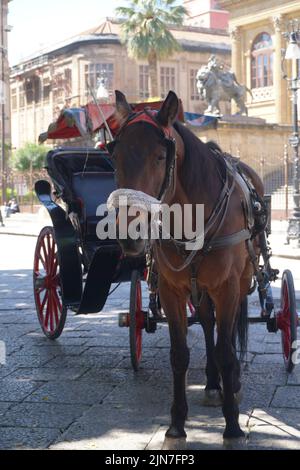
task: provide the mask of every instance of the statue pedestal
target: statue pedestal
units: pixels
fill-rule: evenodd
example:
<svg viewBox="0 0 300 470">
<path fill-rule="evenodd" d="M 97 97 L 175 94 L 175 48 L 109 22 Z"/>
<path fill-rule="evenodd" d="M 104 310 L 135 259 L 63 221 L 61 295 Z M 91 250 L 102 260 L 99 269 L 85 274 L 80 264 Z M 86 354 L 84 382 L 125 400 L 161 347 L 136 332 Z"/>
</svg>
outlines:
<svg viewBox="0 0 300 470">
<path fill-rule="evenodd" d="M 286 190 L 286 175 L 288 175 L 288 167 L 285 155 L 285 145 L 288 144 L 290 135 L 292 131 L 291 126 L 266 123 L 263 119 L 236 115 L 234 116 L 223 116 L 218 121 L 217 129 L 209 128 L 198 128 L 190 126 L 189 128 L 204 142 L 211 140 L 215 141 L 223 151 L 227 152 L 234 156 L 238 157 L 253 168 L 259 174 L 265 185 L 266 193 L 277 194 L 273 199 L 272 216 L 278 218 L 285 217 L 285 196 L 283 195 Z M 293 156 L 288 145 L 289 160 L 291 163 Z"/>
<path fill-rule="evenodd" d="M 237 115 L 224 115 L 220 117 L 220 122 L 223 122 L 235 124 L 240 125 L 238 124 L 248 125 L 263 126 L 266 124 L 266 120 L 261 118 L 242 115 L 235 114 Z"/>
</svg>

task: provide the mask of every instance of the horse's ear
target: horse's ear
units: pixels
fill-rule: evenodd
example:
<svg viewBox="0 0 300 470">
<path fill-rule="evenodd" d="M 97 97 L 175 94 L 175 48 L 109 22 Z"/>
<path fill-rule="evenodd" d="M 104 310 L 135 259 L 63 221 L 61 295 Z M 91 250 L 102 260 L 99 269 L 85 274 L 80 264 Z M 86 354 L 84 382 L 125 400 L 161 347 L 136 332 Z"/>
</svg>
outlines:
<svg viewBox="0 0 300 470">
<path fill-rule="evenodd" d="M 167 127 L 171 126 L 174 122 L 176 120 L 179 108 L 179 101 L 177 96 L 173 91 L 169 91 L 168 95 L 165 100 L 160 110 L 157 115 L 157 119 L 159 122 L 163 127 Z"/>
<path fill-rule="evenodd" d="M 120 124 L 121 124 L 127 120 L 128 116 L 132 113 L 132 109 L 129 103 L 128 103 L 124 94 L 118 90 L 115 91 L 116 103 L 116 118 L 119 120 Z"/>
</svg>

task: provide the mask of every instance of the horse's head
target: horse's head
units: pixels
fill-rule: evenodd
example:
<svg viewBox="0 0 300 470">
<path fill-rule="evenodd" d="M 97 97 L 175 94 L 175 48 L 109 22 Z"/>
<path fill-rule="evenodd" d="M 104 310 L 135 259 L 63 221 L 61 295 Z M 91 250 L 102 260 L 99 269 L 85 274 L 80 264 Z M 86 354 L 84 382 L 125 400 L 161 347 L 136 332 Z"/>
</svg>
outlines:
<svg viewBox="0 0 300 470">
<path fill-rule="evenodd" d="M 179 102 L 175 93 L 170 91 L 159 112 L 154 112 L 148 109 L 138 113 L 133 112 L 124 95 L 116 90 L 116 114 L 120 124 L 120 130 L 114 142 L 109 146 L 109 150 L 115 162 L 117 187 L 121 189 L 128 189 L 127 194 L 137 195 L 142 194 L 147 201 L 147 196 L 160 200 L 164 199 L 173 184 L 175 160 L 175 142 L 172 135 L 172 125 L 177 117 Z M 138 255 L 144 252 L 146 245 L 146 240 L 142 238 L 135 239 L 128 237 L 124 239 L 119 238 L 119 242 L 125 254 L 130 255 Z M 128 224 L 133 218 L 127 217 Z M 122 190 L 117 193 L 122 195 Z"/>
</svg>

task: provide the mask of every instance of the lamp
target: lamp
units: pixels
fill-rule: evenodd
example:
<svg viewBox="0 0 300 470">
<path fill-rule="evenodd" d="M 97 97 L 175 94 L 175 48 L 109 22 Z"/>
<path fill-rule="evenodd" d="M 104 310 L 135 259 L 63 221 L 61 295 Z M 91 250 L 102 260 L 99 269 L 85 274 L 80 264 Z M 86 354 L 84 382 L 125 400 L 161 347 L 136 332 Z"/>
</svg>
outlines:
<svg viewBox="0 0 300 470">
<path fill-rule="evenodd" d="M 294 31 L 289 34 L 289 42 L 285 55 L 285 59 L 289 60 L 292 59 L 300 59 L 300 47 L 297 40 L 297 32 Z"/>
<path fill-rule="evenodd" d="M 107 89 L 105 85 L 105 81 L 103 77 L 101 77 L 98 81 L 99 84 L 97 90 L 96 95 L 97 99 L 102 100 L 106 100 L 109 98 L 109 94 Z"/>
<path fill-rule="evenodd" d="M 293 209 L 292 216 L 288 219 L 287 239 L 287 243 L 289 243 L 291 239 L 297 240 L 297 246 L 300 247 L 300 176 L 299 153 L 299 142 L 298 110 L 299 68 L 296 66 L 296 77 L 288 78 L 286 73 L 283 78 L 287 79 L 290 84 L 290 89 L 292 92 L 292 107 L 293 113 L 292 118 L 293 132 L 290 137 L 289 142 L 293 150 Z M 289 25 L 288 32 L 283 34 L 288 41 L 288 44 L 286 49 L 285 56 L 285 60 L 294 60 L 298 62 L 300 58 L 300 48 L 299 44 L 300 38 L 299 20 L 292 20 Z"/>
</svg>

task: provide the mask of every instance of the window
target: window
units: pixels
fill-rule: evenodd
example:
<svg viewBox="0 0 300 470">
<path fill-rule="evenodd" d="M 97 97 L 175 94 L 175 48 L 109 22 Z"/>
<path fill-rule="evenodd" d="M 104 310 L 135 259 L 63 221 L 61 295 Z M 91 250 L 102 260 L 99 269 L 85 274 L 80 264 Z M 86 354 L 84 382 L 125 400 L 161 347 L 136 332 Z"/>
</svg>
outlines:
<svg viewBox="0 0 300 470">
<path fill-rule="evenodd" d="M 68 68 L 64 69 L 58 69 L 53 76 L 52 83 L 53 99 L 55 103 L 59 103 L 61 104 L 72 96 L 72 70 Z M 46 97 L 48 91 L 46 88 Z M 49 91 L 50 94 L 50 88 Z"/>
<path fill-rule="evenodd" d="M 43 79 L 43 99 L 44 103 L 48 103 L 50 99 L 50 93 L 51 89 L 50 82 L 50 77 L 49 79 L 48 77 Z"/>
<path fill-rule="evenodd" d="M 33 102 L 37 103 L 40 101 L 41 95 L 41 82 L 40 77 L 36 75 L 33 75 L 25 79 L 24 86 L 26 101 L 27 105 L 30 106 L 34 103 Z"/>
<path fill-rule="evenodd" d="M 149 89 L 149 66 L 147 65 L 140 65 L 139 68 L 139 96 L 141 99 L 145 99 L 149 98 L 150 94 Z"/>
<path fill-rule="evenodd" d="M 64 70 L 64 82 L 66 98 L 71 98 L 72 96 L 72 70 L 69 68 L 68 68 Z"/>
<path fill-rule="evenodd" d="M 164 99 L 167 95 L 170 90 L 174 90 L 175 88 L 175 68 L 171 67 L 161 67 L 160 70 L 160 84 L 161 98 Z"/>
<path fill-rule="evenodd" d="M 256 88 L 272 86 L 273 84 L 273 53 L 272 40 L 269 34 L 265 33 L 260 33 L 255 39 L 252 46 L 251 57 L 251 88 Z"/>
<path fill-rule="evenodd" d="M 12 110 L 16 110 L 17 108 L 17 87 L 16 89 L 15 87 L 11 89 L 11 108 Z"/>
<path fill-rule="evenodd" d="M 85 66 L 85 82 L 86 94 L 90 94 L 89 86 L 96 91 L 99 85 L 99 81 L 102 77 L 104 80 L 104 84 L 109 93 L 109 95 L 113 94 L 114 84 L 114 65 L 111 63 L 98 63 L 94 64 L 92 63 Z"/>
<path fill-rule="evenodd" d="M 25 106 L 25 93 L 23 83 L 21 86 L 20 84 L 19 91 L 19 105 L 20 109 L 23 109 Z"/>
<path fill-rule="evenodd" d="M 196 78 L 198 70 L 199 69 L 190 69 L 190 99 L 193 101 L 200 100 L 200 96 L 197 89 L 196 82 Z"/>
</svg>

